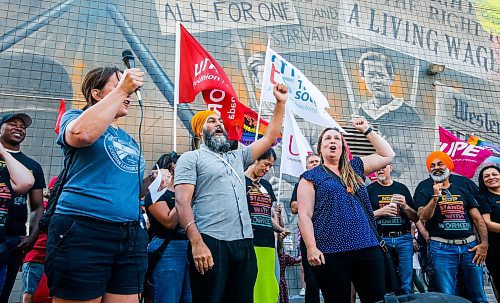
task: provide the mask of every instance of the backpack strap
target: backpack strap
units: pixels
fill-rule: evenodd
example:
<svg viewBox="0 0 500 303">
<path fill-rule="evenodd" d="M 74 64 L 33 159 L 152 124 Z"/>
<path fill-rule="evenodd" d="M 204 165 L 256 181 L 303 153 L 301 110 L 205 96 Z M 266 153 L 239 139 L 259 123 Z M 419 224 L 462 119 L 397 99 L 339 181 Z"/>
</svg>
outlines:
<svg viewBox="0 0 500 303">
<path fill-rule="evenodd" d="M 76 148 L 70 147 L 65 157 L 64 166 L 62 170 L 59 174 L 56 182 L 53 187 L 53 189 L 56 192 L 50 194 L 48 204 L 43 215 L 38 222 L 40 230 L 46 232 L 50 223 L 51 218 L 55 212 L 58 200 L 62 192 L 62 190 L 66 181 L 69 169 L 76 153 Z"/>
</svg>

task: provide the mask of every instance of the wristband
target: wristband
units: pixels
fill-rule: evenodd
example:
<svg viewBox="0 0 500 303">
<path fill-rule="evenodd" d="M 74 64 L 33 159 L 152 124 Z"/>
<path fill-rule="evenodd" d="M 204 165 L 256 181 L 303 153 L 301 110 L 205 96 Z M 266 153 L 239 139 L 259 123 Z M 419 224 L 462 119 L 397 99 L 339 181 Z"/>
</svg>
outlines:
<svg viewBox="0 0 500 303">
<path fill-rule="evenodd" d="M 434 198 L 439 197 L 442 195 L 438 194 L 435 194 L 431 196 Z"/>
<path fill-rule="evenodd" d="M 366 136 L 373 131 L 372 127 L 371 126 L 362 134 Z"/>
<path fill-rule="evenodd" d="M 194 223 L 196 222 L 193 221 L 189 222 L 185 227 L 184 229 L 187 233 L 188 228 L 193 224 L 196 224 Z"/>
</svg>

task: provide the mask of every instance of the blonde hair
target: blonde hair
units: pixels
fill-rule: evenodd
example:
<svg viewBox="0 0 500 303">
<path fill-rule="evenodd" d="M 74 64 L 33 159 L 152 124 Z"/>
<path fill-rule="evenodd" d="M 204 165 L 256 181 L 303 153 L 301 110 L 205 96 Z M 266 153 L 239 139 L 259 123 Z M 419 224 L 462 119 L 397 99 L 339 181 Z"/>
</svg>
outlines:
<svg viewBox="0 0 500 303">
<path fill-rule="evenodd" d="M 321 159 L 322 165 L 324 162 L 323 157 L 321 151 L 321 147 L 324 135 L 327 131 L 333 130 L 339 132 L 341 136 L 342 140 L 342 152 L 340 156 L 338 167 L 340 172 L 340 178 L 342 183 L 346 188 L 348 192 L 353 194 L 361 187 L 359 186 L 364 184 L 364 183 L 361 177 L 356 174 L 348 158 L 348 154 L 346 150 L 345 141 L 344 137 L 337 128 L 327 128 L 323 130 L 318 139 L 317 152 Z"/>
</svg>

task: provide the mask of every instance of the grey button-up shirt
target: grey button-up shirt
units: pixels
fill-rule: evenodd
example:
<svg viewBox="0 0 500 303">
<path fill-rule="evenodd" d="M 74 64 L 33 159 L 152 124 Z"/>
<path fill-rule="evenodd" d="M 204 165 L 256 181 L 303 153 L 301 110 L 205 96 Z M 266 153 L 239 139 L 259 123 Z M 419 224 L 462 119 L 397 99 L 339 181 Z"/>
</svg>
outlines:
<svg viewBox="0 0 500 303">
<path fill-rule="evenodd" d="M 238 174 L 243 183 L 242 185 L 231 168 L 222 160 L 207 149 L 206 145 L 201 145 L 200 149 L 183 153 L 176 164 L 174 178 L 174 186 L 181 184 L 191 184 L 195 186 L 193 197 L 193 211 L 196 224 L 200 232 L 219 240 L 230 241 L 253 237 L 252 227 L 247 204 L 244 169 L 253 163 L 252 159 L 251 148 L 247 147 L 218 155 L 228 162 Z"/>
</svg>

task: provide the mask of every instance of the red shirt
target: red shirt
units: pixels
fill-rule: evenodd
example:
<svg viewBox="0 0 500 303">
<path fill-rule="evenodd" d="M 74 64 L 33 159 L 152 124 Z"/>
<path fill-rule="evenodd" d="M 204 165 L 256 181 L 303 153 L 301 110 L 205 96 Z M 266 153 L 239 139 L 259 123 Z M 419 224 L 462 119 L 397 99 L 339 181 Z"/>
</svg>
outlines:
<svg viewBox="0 0 500 303">
<path fill-rule="evenodd" d="M 24 262 L 30 262 L 45 263 L 46 251 L 47 234 L 42 232 L 40 232 L 37 240 L 32 250 L 27 253 L 25 257 Z"/>
<path fill-rule="evenodd" d="M 45 263 L 46 252 L 47 234 L 43 232 L 40 232 L 37 240 L 35 243 L 33 248 L 27 253 L 25 257 L 24 262 L 30 262 Z M 44 198 L 44 210 L 47 206 L 47 202 Z"/>
</svg>

